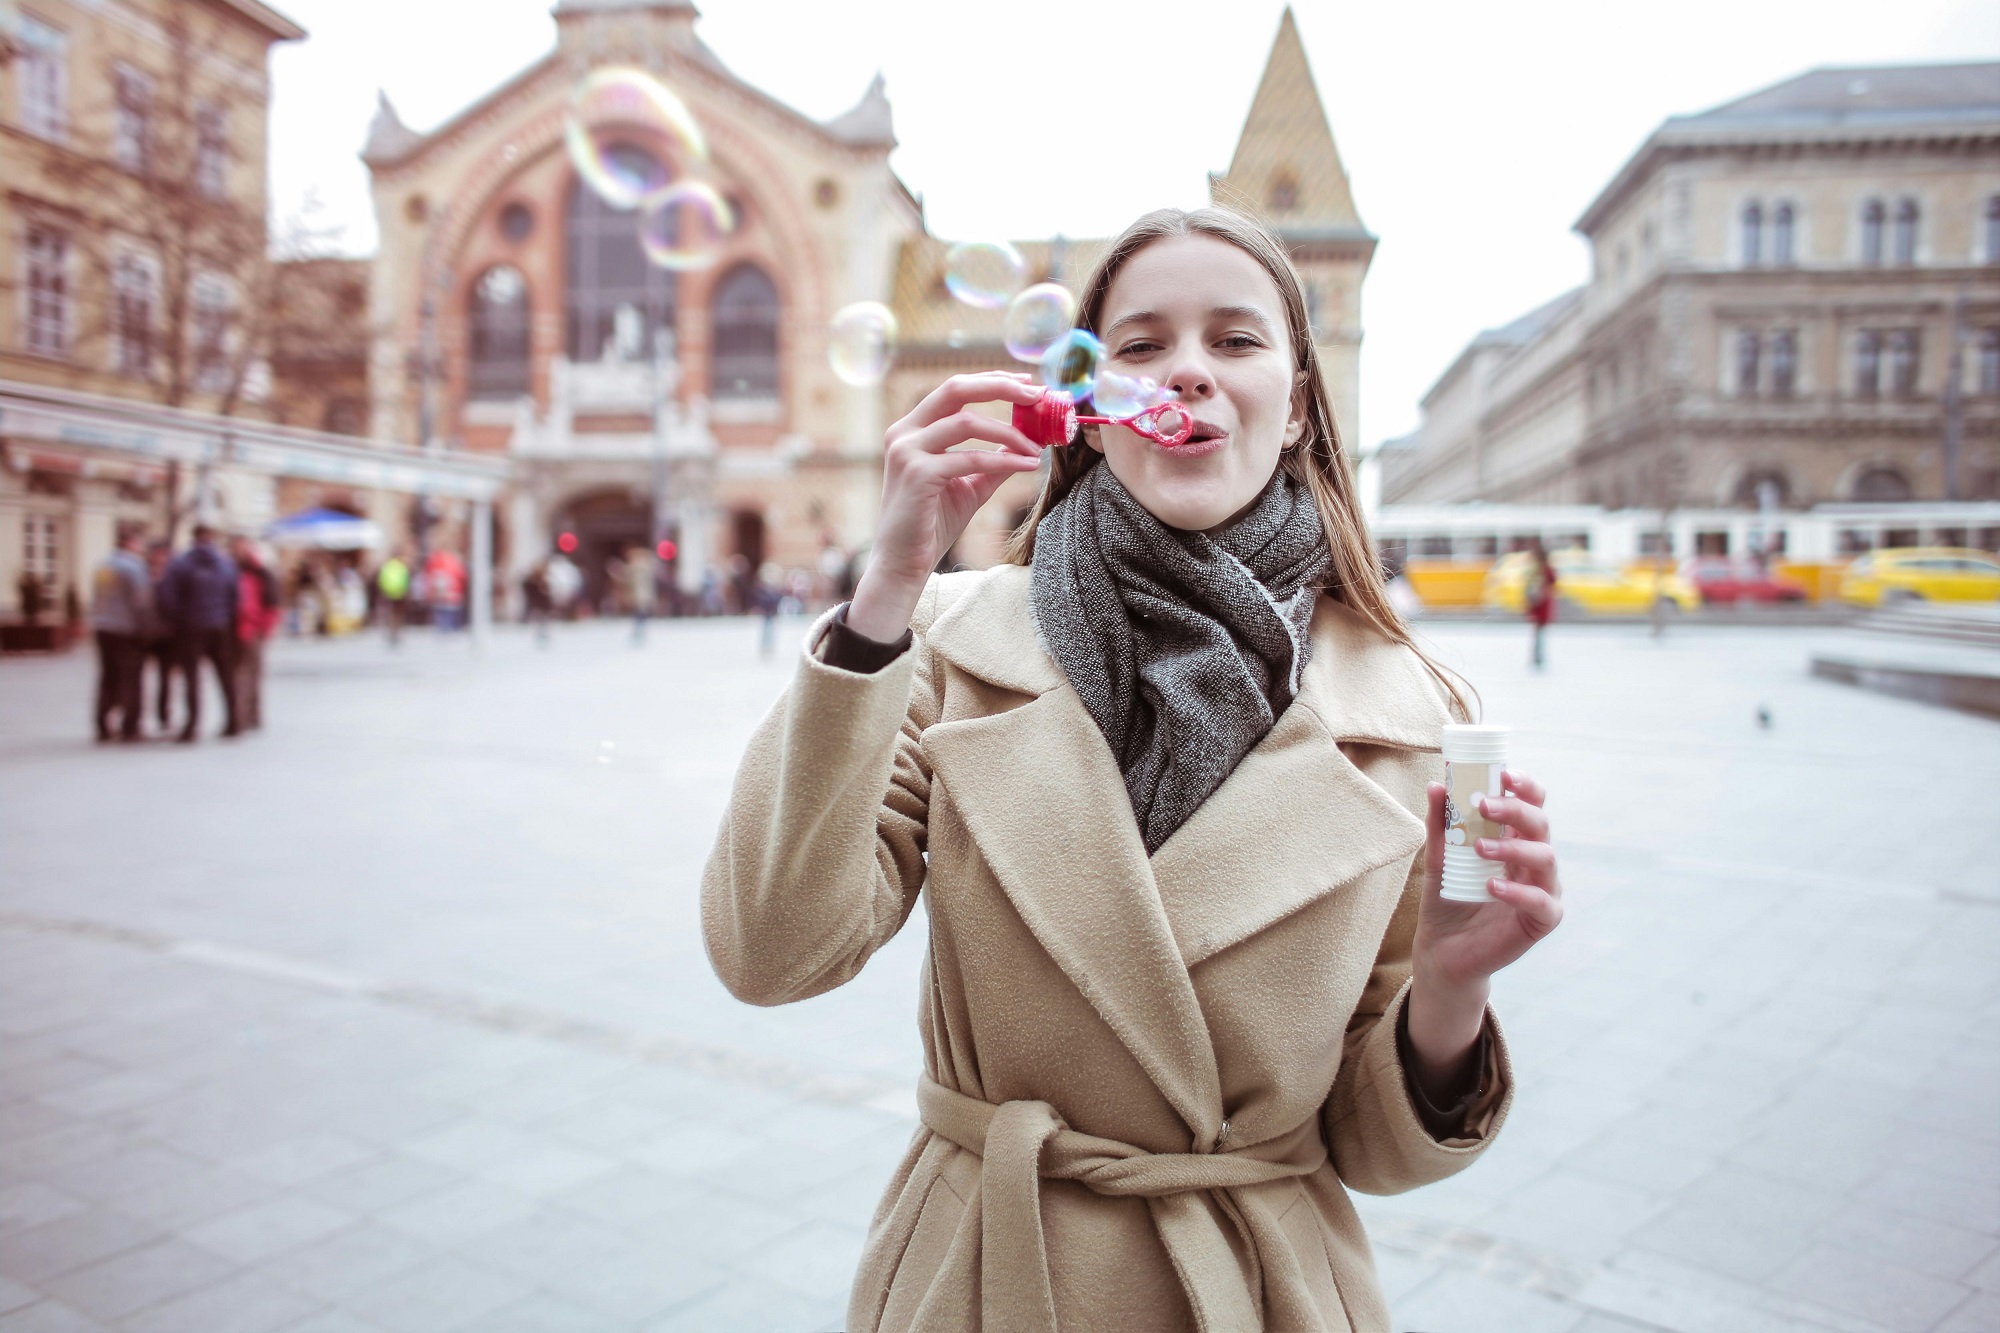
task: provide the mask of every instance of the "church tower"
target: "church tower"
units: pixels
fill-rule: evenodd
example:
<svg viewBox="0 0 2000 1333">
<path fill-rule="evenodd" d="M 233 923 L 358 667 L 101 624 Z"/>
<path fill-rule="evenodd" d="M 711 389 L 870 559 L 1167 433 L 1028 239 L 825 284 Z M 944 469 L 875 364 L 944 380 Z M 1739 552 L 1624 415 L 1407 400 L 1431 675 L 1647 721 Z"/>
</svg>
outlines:
<svg viewBox="0 0 2000 1333">
<path fill-rule="evenodd" d="M 1363 225 L 1301 42 L 1292 9 L 1287 7 L 1228 171 L 1209 177 L 1212 201 L 1263 218 L 1284 242 L 1303 280 L 1314 335 L 1328 378 L 1339 428 L 1351 459 L 1359 446 L 1359 359 L 1361 339 L 1361 289 L 1377 240 Z"/>
</svg>

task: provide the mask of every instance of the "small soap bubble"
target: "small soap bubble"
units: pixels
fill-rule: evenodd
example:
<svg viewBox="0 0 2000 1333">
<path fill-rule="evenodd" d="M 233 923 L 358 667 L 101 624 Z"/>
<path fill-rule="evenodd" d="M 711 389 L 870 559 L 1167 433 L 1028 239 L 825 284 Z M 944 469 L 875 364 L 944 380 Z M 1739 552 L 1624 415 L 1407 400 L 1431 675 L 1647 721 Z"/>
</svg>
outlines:
<svg viewBox="0 0 2000 1333">
<path fill-rule="evenodd" d="M 1105 351 L 1103 344 L 1086 330 L 1070 329 L 1048 347 L 1039 361 L 1039 378 L 1048 387 L 1064 392 L 1075 400 L 1091 396 Z"/>
<path fill-rule="evenodd" d="M 688 180 L 675 183 L 645 199 L 639 221 L 640 243 L 650 263 L 672 271 L 688 271 L 712 266 L 720 257 L 725 242 L 738 226 L 735 211 L 721 193 L 706 182 Z"/>
<path fill-rule="evenodd" d="M 1024 261 L 1013 245 L 1002 242 L 973 241 L 956 244 L 946 253 L 945 284 L 954 297 L 965 304 L 983 309 L 998 309 L 1007 305 L 1024 287 L 1026 273 Z"/>
<path fill-rule="evenodd" d="M 1007 351 L 1015 359 L 1030 363 L 1038 362 L 1049 348 L 1071 328 L 1076 312 L 1075 301 L 1067 289 L 1057 283 L 1041 283 L 1029 287 L 1016 296 L 1008 306 L 1003 319 L 1003 337 Z"/>
<path fill-rule="evenodd" d="M 962 349 L 970 342 L 969 336 L 964 329 L 956 328 L 949 331 L 946 339 L 948 346 L 954 349 Z"/>
<path fill-rule="evenodd" d="M 850 304 L 835 315 L 830 328 L 829 361 L 836 375 L 847 384 L 860 387 L 881 383 L 895 354 L 898 332 L 896 316 L 879 302 L 863 301 Z"/>
<path fill-rule="evenodd" d="M 1122 418 L 1134 416 L 1171 399 L 1172 395 L 1150 378 L 1126 376 L 1105 368 L 1097 375 L 1092 395 L 1092 402 L 1098 414 Z"/>
<path fill-rule="evenodd" d="M 685 165 L 707 159 L 707 145 L 698 124 L 679 97 L 645 70 L 620 66 L 595 70 L 578 85 L 570 100 L 564 127 L 565 144 L 575 169 L 590 188 L 615 209 L 633 209 L 667 184 L 674 164 Z"/>
</svg>

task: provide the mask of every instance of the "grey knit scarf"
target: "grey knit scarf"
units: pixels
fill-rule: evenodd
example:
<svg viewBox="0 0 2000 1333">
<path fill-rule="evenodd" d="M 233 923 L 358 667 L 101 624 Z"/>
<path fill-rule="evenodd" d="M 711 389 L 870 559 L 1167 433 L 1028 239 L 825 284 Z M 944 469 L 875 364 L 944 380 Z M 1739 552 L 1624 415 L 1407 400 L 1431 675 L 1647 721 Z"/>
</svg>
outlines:
<svg viewBox="0 0 2000 1333">
<path fill-rule="evenodd" d="M 1316 594 L 1332 568 L 1330 551 L 1313 499 L 1281 469 L 1245 517 L 1215 536 L 1170 528 L 1151 515 L 1100 462 L 1043 518 L 1036 533 L 1031 578 L 1032 607 L 1044 646 L 1065 673 L 1108 742 L 1122 773 L 1148 854 L 1156 851 L 1222 783 L 1294 699 L 1311 648 L 1307 633 Z"/>
</svg>

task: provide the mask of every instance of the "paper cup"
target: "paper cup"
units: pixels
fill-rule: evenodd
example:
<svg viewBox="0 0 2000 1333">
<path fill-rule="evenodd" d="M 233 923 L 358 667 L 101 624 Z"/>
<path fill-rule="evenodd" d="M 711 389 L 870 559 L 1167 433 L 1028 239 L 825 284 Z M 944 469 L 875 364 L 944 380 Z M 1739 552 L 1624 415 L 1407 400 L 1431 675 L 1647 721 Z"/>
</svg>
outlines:
<svg viewBox="0 0 2000 1333">
<path fill-rule="evenodd" d="M 1495 901 L 1487 887 L 1488 879 L 1505 875 L 1504 863 L 1481 858 L 1474 849 L 1478 839 L 1503 837 L 1503 827 L 1481 813 L 1476 799 L 1479 795 L 1500 796 L 1510 728 L 1501 725 L 1448 724 L 1443 727 L 1443 755 L 1447 764 L 1447 796 L 1445 841 L 1441 896 L 1448 900 L 1473 903 Z"/>
</svg>

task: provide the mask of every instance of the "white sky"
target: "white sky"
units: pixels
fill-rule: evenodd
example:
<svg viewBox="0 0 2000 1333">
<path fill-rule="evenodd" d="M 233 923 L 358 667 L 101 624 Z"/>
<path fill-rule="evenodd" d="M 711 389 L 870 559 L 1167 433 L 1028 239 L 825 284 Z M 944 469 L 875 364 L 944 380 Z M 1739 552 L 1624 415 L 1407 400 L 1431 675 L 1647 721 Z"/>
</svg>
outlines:
<svg viewBox="0 0 2000 1333">
<path fill-rule="evenodd" d="M 1472 334 L 1520 314 L 1586 277 L 1585 251 L 1569 225 L 1639 143 L 1667 115 L 1700 110 L 1819 64 L 2000 59 L 2000 0 L 1533 0 L 1414 3 L 1299 0 L 1296 17 L 1365 223 L 1382 239 L 1363 294 L 1362 439 L 1367 445 L 1415 427 L 1419 397 Z M 1110 235 L 1149 207 L 1205 203 L 1207 171 L 1225 169 L 1278 24 L 1283 0 L 1011 0 L 1007 4 L 930 0 L 702 0 L 701 36 L 738 75 L 817 119 L 846 110 L 878 69 L 885 74 L 900 143 L 892 164 L 926 203 L 932 231 L 949 238 Z M 549 0 L 277 0 L 312 36 L 274 52 L 273 203 L 282 218 L 316 197 L 319 222 L 340 228 L 340 249 L 366 254 L 376 238 L 360 148 L 381 87 L 413 128 L 429 129 L 542 55 L 555 41 Z"/>
</svg>

